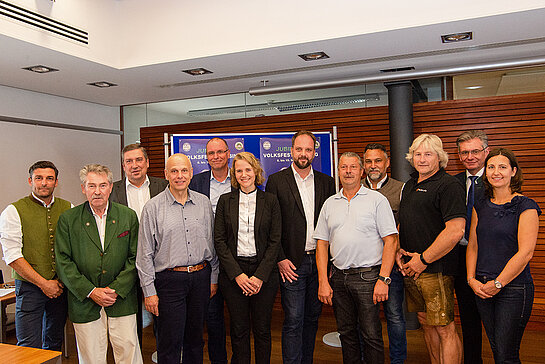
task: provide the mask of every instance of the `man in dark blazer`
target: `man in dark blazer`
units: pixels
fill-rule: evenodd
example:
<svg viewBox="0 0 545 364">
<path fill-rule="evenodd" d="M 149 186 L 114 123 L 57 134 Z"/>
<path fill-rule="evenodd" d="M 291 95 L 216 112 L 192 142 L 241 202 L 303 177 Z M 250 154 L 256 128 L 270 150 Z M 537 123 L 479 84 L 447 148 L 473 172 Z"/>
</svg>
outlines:
<svg viewBox="0 0 545 364">
<path fill-rule="evenodd" d="M 138 144 L 129 144 L 123 148 L 121 155 L 122 157 L 122 164 L 125 175 L 123 179 L 113 183 L 113 187 L 110 196 L 110 201 L 122 204 L 131 208 L 135 211 L 139 220 L 144 205 L 148 200 L 161 192 L 168 186 L 168 182 L 164 179 L 155 177 L 147 176 L 147 171 L 149 167 L 149 161 L 146 149 Z M 142 295 L 141 290 L 138 286 L 138 304 L 137 325 L 140 344 L 142 344 L 143 315 L 142 310 Z"/>
<path fill-rule="evenodd" d="M 454 284 L 460 315 L 462 329 L 464 356 L 464 364 L 477 364 L 482 363 L 482 328 L 481 319 L 476 305 L 474 292 L 467 283 L 466 262 L 466 254 L 473 203 L 484 195 L 483 177 L 485 160 L 489 152 L 487 135 L 481 130 L 471 130 L 463 133 L 456 140 L 459 158 L 466 170 L 454 176 L 465 186 L 467 196 L 466 203 L 468 210 L 465 233 L 459 244 L 459 257 L 458 274 L 455 278 Z"/>
<path fill-rule="evenodd" d="M 210 170 L 205 171 L 193 176 L 189 188 L 205 195 L 210 199 L 214 215 L 220 195 L 236 190 L 231 185 L 231 180 L 228 163 L 230 156 L 230 150 L 225 140 L 218 137 L 214 137 L 207 142 L 206 149 L 206 155 Z M 224 298 L 219 288 L 217 292 L 210 300 L 206 320 L 208 339 L 208 346 L 209 358 L 212 364 L 227 364 L 226 339 L 226 333 L 224 321 Z"/>
<path fill-rule="evenodd" d="M 106 362 L 109 336 L 117 363 L 143 363 L 136 329 L 137 297 L 137 273 L 135 265 L 138 237 L 138 220 L 134 211 L 122 205 L 107 201 L 111 192 L 113 176 L 106 166 L 91 164 L 84 167 L 80 172 L 83 193 L 88 197 L 86 202 L 64 212 L 59 218 L 56 232 L 55 253 L 58 276 L 68 289 L 68 308 L 69 318 L 73 323 L 78 346 L 78 358 L 80 363 Z"/>
<path fill-rule="evenodd" d="M 279 200 L 282 217 L 282 237 L 278 263 L 281 280 L 280 284 L 283 310 L 285 314 L 282 332 L 282 354 L 284 363 L 312 363 L 313 353 L 319 317 L 321 313 L 321 304 L 318 298 L 318 278 L 315 258 L 316 244 L 312 236 L 322 206 L 326 199 L 335 193 L 335 186 L 333 178 L 312 169 L 311 163 L 315 155 L 316 138 L 310 131 L 299 131 L 293 136 L 291 152 L 293 161 L 290 167 L 273 174 L 267 180 L 266 191 L 275 194 Z"/>
</svg>

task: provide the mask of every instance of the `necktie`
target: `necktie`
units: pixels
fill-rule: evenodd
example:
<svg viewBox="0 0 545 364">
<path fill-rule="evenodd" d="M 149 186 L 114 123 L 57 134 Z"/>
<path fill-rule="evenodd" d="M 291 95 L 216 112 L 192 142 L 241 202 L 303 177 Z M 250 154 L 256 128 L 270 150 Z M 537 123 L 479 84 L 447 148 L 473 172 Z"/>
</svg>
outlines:
<svg viewBox="0 0 545 364">
<path fill-rule="evenodd" d="M 468 191 L 467 204 L 467 215 L 465 233 L 465 239 L 468 240 L 469 236 L 470 229 L 471 223 L 472 211 L 474 204 L 475 180 L 479 177 L 477 176 L 468 176 L 471 181 L 471 183 Z"/>
</svg>

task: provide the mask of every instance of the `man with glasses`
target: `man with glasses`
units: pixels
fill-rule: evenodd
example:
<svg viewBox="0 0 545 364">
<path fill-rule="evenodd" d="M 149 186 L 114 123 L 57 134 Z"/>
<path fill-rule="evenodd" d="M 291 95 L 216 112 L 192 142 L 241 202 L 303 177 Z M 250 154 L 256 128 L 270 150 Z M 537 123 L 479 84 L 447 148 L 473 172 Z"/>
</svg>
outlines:
<svg viewBox="0 0 545 364">
<path fill-rule="evenodd" d="M 194 176 L 189 186 L 190 189 L 201 193 L 207 196 L 211 202 L 213 211 L 215 215 L 216 206 L 220 196 L 232 190 L 228 163 L 230 155 L 230 151 L 226 141 L 218 137 L 214 137 L 207 142 L 206 149 L 206 154 L 210 170 L 202 172 Z M 212 364 L 227 363 L 226 342 L 226 333 L 224 321 L 224 299 L 219 289 L 216 294 L 211 298 L 206 319 L 208 338 L 208 346 L 209 358 Z"/>
<path fill-rule="evenodd" d="M 454 286 L 459 308 L 462 329 L 464 356 L 464 364 L 477 364 L 482 363 L 482 330 L 481 319 L 476 305 L 474 292 L 467 283 L 466 264 L 466 250 L 468 242 L 473 204 L 484 192 L 482 178 L 485 160 L 489 152 L 488 137 L 482 130 L 472 130 L 462 133 L 456 140 L 459 157 L 466 170 L 454 176 L 465 186 L 466 194 L 467 215 L 465 233 L 459 244 L 458 276 L 456 276 Z"/>
<path fill-rule="evenodd" d="M 110 201 L 119 203 L 123 205 L 127 206 L 135 211 L 139 220 L 144 204 L 153 197 L 160 193 L 167 187 L 168 183 L 165 179 L 155 177 L 147 176 L 147 171 L 149 167 L 149 161 L 146 149 L 138 144 L 129 144 L 123 148 L 121 155 L 122 159 L 122 166 L 126 177 L 121 180 L 114 182 L 110 197 Z M 137 328 L 140 345 L 142 348 L 142 331 L 144 318 L 142 306 L 142 293 L 140 287 L 138 287 L 138 303 Z M 145 313 L 149 316 L 152 315 Z"/>
</svg>

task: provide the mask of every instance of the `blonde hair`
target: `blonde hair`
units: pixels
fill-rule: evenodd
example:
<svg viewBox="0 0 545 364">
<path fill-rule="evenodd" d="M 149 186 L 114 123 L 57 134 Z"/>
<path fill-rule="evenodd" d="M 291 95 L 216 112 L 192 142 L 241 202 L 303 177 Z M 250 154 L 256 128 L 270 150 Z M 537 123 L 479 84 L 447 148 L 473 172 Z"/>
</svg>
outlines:
<svg viewBox="0 0 545 364">
<path fill-rule="evenodd" d="M 245 161 L 250 164 L 255 174 L 255 182 L 256 186 L 262 185 L 265 181 L 264 172 L 259 161 L 252 153 L 248 152 L 239 152 L 233 159 L 232 164 L 230 172 L 231 176 L 231 183 L 234 188 L 239 188 L 239 184 L 235 176 L 235 167 L 236 161 L 241 161 L 241 160 Z"/>
<path fill-rule="evenodd" d="M 423 145 L 437 153 L 439 160 L 439 166 L 442 168 L 446 168 L 448 163 L 448 155 L 443 148 L 443 144 L 441 140 L 437 135 L 429 134 L 421 134 L 415 139 L 409 149 L 409 151 L 406 155 L 406 160 L 414 167 L 413 159 L 415 150 Z"/>
</svg>

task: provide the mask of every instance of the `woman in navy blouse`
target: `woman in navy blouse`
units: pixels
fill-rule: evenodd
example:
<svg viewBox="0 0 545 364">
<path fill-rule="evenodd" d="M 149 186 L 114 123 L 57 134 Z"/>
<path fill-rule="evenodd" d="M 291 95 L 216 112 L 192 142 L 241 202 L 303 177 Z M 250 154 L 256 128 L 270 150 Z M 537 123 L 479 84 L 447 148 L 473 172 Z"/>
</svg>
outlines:
<svg viewBox="0 0 545 364">
<path fill-rule="evenodd" d="M 534 294 L 534 287 L 529 265 L 536 245 L 541 211 L 535 201 L 521 194 L 522 172 L 512 151 L 504 148 L 498 148 L 491 151 L 485 161 L 485 172 L 483 179 L 487 197 L 475 202 L 473 211 L 469 242 L 467 250 L 467 271 L 468 283 L 477 296 L 477 306 L 491 346 L 496 363 L 520 363 L 519 354 L 520 343 L 532 309 Z"/>
</svg>

